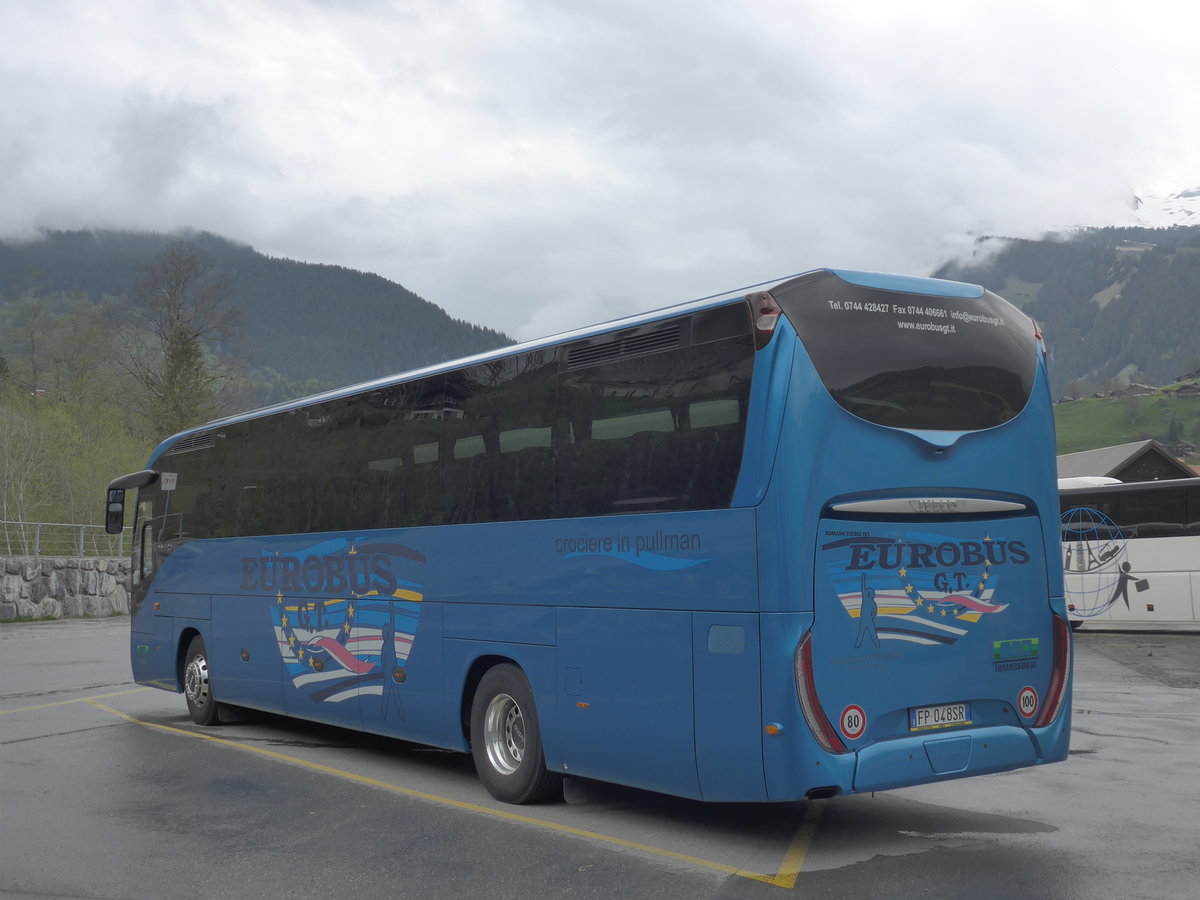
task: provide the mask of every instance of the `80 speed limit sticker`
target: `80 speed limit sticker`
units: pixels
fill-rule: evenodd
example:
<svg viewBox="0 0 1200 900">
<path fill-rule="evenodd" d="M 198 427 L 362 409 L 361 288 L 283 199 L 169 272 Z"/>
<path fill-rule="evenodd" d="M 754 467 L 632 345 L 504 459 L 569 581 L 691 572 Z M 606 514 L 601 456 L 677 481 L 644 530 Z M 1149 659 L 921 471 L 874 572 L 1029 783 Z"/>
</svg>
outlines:
<svg viewBox="0 0 1200 900">
<path fill-rule="evenodd" d="M 851 704 L 842 711 L 839 724 L 842 733 L 847 740 L 854 740 L 860 737 L 865 733 L 867 721 L 864 710 L 860 706 Z"/>
</svg>

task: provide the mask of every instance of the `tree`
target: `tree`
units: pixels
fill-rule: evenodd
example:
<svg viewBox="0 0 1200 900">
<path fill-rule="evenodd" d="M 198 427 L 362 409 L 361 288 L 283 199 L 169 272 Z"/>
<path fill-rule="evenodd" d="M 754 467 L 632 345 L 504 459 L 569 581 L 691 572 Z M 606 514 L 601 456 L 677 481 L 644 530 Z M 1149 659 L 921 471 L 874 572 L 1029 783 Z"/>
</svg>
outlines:
<svg viewBox="0 0 1200 900">
<path fill-rule="evenodd" d="M 210 419 L 220 409 L 222 397 L 240 378 L 238 366 L 229 358 L 219 358 L 214 350 L 232 339 L 241 320 L 240 312 L 225 302 L 230 292 L 230 283 L 216 272 L 213 260 L 194 247 L 180 241 L 167 248 L 142 269 L 131 294 L 137 321 L 127 340 L 126 369 L 146 391 L 141 413 L 152 435 L 161 437 Z"/>
<path fill-rule="evenodd" d="M 1124 409 L 1126 419 L 1131 426 L 1137 426 L 1142 424 L 1146 413 L 1146 405 L 1145 398 L 1137 396 L 1129 396 L 1121 400 L 1121 404 Z M 1147 439 L 1148 437 L 1139 436 L 1139 440 Z"/>
<path fill-rule="evenodd" d="M 14 316 L 9 325 L 11 332 L 10 339 L 16 348 L 21 362 L 22 376 L 20 380 L 31 395 L 43 387 L 44 364 L 48 335 L 52 328 L 51 318 L 46 308 L 46 300 L 36 288 L 29 288 L 13 304 Z"/>
<path fill-rule="evenodd" d="M 0 430 L 0 520 L 9 521 L 34 520 L 45 511 L 44 497 L 50 480 L 47 462 L 51 445 L 45 427 L 39 420 L 27 394 L 16 393 L 7 397 L 0 396 L 0 411 L 5 425 Z M 0 547 L 6 553 L 24 553 L 27 548 L 7 546 Z"/>
<path fill-rule="evenodd" d="M 1090 387 L 1086 381 L 1080 378 L 1076 378 L 1068 382 L 1065 387 L 1065 395 L 1071 397 L 1078 398 L 1087 396 L 1091 392 Z"/>
</svg>

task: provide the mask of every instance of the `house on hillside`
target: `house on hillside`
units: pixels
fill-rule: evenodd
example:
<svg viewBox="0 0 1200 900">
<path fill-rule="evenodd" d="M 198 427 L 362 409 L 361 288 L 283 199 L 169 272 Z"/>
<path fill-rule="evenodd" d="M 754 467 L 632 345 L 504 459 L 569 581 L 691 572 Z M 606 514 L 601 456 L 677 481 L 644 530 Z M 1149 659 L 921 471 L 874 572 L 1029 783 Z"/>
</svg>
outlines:
<svg viewBox="0 0 1200 900">
<path fill-rule="evenodd" d="M 1175 389 L 1164 389 L 1162 393 L 1171 398 L 1179 399 L 1200 397 L 1200 384 L 1184 384 Z"/>
<path fill-rule="evenodd" d="M 1171 442 L 1167 447 L 1168 451 L 1178 459 L 1183 460 L 1188 458 L 1196 454 L 1198 448 L 1194 443 L 1181 439 Z"/>
<path fill-rule="evenodd" d="M 1154 440 L 1148 440 L 1109 447 L 1061 455 L 1057 457 L 1058 478 L 1085 476 L 1107 476 L 1126 482 L 1133 482 L 1195 477 L 1193 470 L 1170 453 L 1166 447 Z"/>
<path fill-rule="evenodd" d="M 1122 399 L 1132 397 L 1154 396 L 1160 392 L 1160 388 L 1154 386 L 1137 383 L 1131 383 L 1128 387 L 1120 389 L 1093 394 L 1093 398 Z"/>
</svg>

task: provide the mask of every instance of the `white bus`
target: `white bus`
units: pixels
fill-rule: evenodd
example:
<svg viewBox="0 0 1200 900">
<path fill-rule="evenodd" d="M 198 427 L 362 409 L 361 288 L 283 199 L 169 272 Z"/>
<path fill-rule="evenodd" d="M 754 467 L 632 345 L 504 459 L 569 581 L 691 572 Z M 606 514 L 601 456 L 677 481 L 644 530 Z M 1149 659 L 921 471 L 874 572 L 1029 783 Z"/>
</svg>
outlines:
<svg viewBox="0 0 1200 900">
<path fill-rule="evenodd" d="M 1147 482 L 1078 486 L 1060 485 L 1065 586 L 1068 612 L 1073 627 L 1094 630 L 1200 630 L 1200 477 Z"/>
</svg>

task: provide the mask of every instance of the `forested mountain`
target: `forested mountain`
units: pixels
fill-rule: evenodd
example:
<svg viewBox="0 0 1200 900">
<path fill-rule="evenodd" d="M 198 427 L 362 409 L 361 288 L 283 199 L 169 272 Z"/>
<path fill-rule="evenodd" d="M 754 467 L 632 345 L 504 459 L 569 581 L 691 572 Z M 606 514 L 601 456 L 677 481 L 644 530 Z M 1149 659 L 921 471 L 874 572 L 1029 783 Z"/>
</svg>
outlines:
<svg viewBox="0 0 1200 900">
<path fill-rule="evenodd" d="M 943 265 L 936 276 L 982 284 L 1017 305 L 1041 324 L 1051 355 L 1052 390 L 1057 394 L 1082 394 L 1135 381 L 1164 385 L 1200 367 L 1200 226 L 1166 228 L 1113 227 L 1078 230 L 1040 240 L 981 238 L 973 261 Z"/>
<path fill-rule="evenodd" d="M 79 292 L 97 304 L 106 296 L 125 296 L 143 267 L 170 245 L 182 240 L 208 255 L 229 284 L 228 303 L 242 311 L 239 346 L 252 368 L 281 374 L 290 383 L 344 385 L 490 349 L 513 342 L 504 334 L 450 317 L 442 308 L 379 276 L 345 268 L 268 257 L 251 248 L 208 233 L 173 235 L 114 231 L 56 232 L 34 241 L 0 241 L 0 298 L 15 298 L 32 289 L 43 295 Z"/>
<path fill-rule="evenodd" d="M 104 486 L 115 476 L 142 468 L 152 448 L 168 434 L 220 415 L 475 353 L 511 343 L 505 335 L 450 318 L 445 311 L 382 277 L 342 268 L 268 258 L 248 247 L 205 233 L 171 235 L 118 232 L 50 232 L 37 240 L 0 242 L 0 522 L 95 522 Z M 4 552 L 27 550 L 27 530 L 0 529 Z"/>
<path fill-rule="evenodd" d="M 1200 366 L 1200 226 L 1164 228 L 1114 227 L 1078 230 L 1040 240 L 980 238 L 974 260 L 944 264 L 934 275 L 982 284 L 1015 303 L 1040 322 L 1052 354 L 1052 386 L 1057 395 L 1070 388 L 1095 390 L 1136 379 L 1162 385 Z M 229 283 L 228 303 L 243 310 L 239 345 L 251 368 L 294 384 L 342 385 L 490 349 L 512 341 L 503 334 L 451 318 L 445 311 L 381 276 L 341 268 L 267 257 L 251 248 L 208 233 L 184 235 L 184 240 L 210 256 Z M 78 291 L 97 304 L 106 296 L 124 296 L 144 265 L 181 235 L 104 231 L 96 232 L 49 232 L 34 242 L 0 242 L 0 298 L 13 298 L 32 288 L 45 296 Z"/>
</svg>

